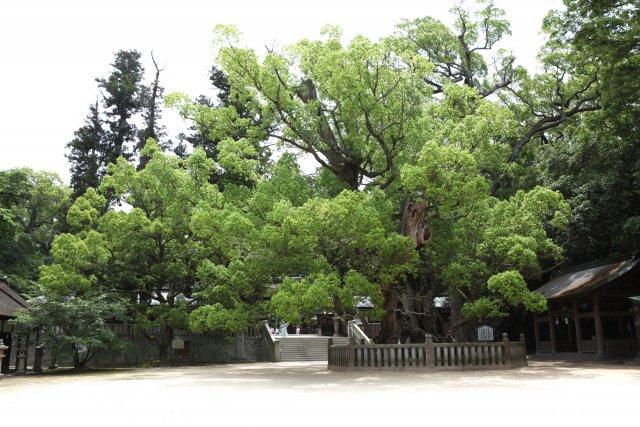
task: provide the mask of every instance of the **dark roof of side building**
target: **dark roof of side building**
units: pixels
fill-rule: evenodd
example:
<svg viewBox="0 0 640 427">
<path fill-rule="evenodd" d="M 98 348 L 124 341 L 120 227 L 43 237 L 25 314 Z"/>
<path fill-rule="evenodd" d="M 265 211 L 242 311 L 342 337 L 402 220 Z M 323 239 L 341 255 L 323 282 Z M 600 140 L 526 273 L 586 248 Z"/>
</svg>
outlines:
<svg viewBox="0 0 640 427">
<path fill-rule="evenodd" d="M 610 258 L 576 266 L 559 274 L 544 285 L 536 290 L 537 293 L 541 294 L 547 299 L 552 299 L 585 293 L 596 289 L 603 286 L 628 272 L 640 263 L 640 259 L 634 254 L 615 258 Z"/>
<path fill-rule="evenodd" d="M 4 279 L 0 277 L 0 317 L 15 317 L 15 313 L 18 308 L 27 308 L 29 303 L 24 299 L 13 290 L 9 287 L 8 282 Z"/>
</svg>

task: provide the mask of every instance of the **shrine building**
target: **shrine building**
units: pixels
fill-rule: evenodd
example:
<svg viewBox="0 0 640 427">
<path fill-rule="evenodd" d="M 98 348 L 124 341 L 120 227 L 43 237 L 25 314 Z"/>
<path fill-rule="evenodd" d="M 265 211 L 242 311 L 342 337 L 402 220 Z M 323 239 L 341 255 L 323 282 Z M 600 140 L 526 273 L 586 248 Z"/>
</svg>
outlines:
<svg viewBox="0 0 640 427">
<path fill-rule="evenodd" d="M 548 312 L 535 316 L 534 326 L 537 353 L 590 353 L 597 356 L 634 356 L 638 354 L 638 339 L 640 335 L 640 289 L 640 257 L 635 254 L 621 257 L 604 259 L 565 270 L 535 291 L 547 298 Z"/>
</svg>

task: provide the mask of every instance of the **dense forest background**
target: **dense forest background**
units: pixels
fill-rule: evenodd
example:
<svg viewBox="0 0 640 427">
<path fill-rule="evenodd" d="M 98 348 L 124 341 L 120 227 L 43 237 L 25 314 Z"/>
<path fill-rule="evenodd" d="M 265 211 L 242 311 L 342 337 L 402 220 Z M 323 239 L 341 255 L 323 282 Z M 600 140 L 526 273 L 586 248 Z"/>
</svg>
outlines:
<svg viewBox="0 0 640 427">
<path fill-rule="evenodd" d="M 166 355 L 173 329 L 237 331 L 271 314 L 296 324 L 310 319 L 318 309 L 345 316 L 358 314 L 354 308 L 363 299 L 373 302 L 383 325 L 382 341 L 393 342 L 429 332 L 463 337 L 476 322 L 502 322 L 545 307 L 544 299 L 531 291 L 561 267 L 638 250 L 640 239 L 640 146 L 636 141 L 640 119 L 640 16 L 636 2 L 565 0 L 566 11 L 549 13 L 543 24 L 549 39 L 539 53 L 540 73 L 533 75 L 517 65 L 517 58 L 500 48 L 501 39 L 511 31 L 503 11 L 488 2 L 454 6 L 455 25 L 450 28 L 430 17 L 403 21 L 394 33 L 376 42 L 360 36 L 343 45 L 339 28 L 327 26 L 318 40 L 303 40 L 288 47 L 257 52 L 241 47 L 237 28 L 216 27 L 216 59 L 209 76 L 218 97 L 192 99 L 181 93 L 163 94 L 161 67 L 143 70 L 140 51 L 117 51 L 107 75 L 96 79 L 100 99 L 89 107 L 85 122 L 67 145 L 72 184 L 67 188 L 55 174 L 22 168 L 0 171 L 0 271 L 21 293 L 35 299 L 34 317 L 21 320 L 41 325 L 48 316 L 72 311 L 89 322 L 110 319 L 135 323 L 141 329 L 164 328 L 157 338 L 160 356 Z M 167 138 L 162 121 L 162 107 L 176 110 L 193 126 L 173 142 Z M 438 296 L 448 297 L 452 319 L 441 319 L 432 301 Z M 313 161 L 318 167 L 313 174 L 304 174 L 300 164 Z M 88 345 L 102 346 L 109 337 L 91 336 Z"/>
</svg>

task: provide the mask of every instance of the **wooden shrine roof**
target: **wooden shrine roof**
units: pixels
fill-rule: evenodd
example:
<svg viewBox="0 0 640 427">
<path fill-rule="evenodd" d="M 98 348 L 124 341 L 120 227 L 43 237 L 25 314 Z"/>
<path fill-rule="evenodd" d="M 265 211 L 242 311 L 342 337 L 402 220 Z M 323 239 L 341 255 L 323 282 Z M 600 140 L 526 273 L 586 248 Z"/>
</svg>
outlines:
<svg viewBox="0 0 640 427">
<path fill-rule="evenodd" d="M 0 317 L 15 317 L 15 313 L 18 308 L 28 308 L 28 303 L 12 289 L 9 286 L 6 280 L 0 278 Z"/>
<path fill-rule="evenodd" d="M 631 255 L 624 258 L 611 259 L 607 259 L 577 266 L 560 274 L 535 291 L 541 294 L 547 299 L 553 299 L 561 297 L 570 296 L 586 293 L 606 285 L 621 276 L 633 269 L 640 261 L 635 255 Z"/>
</svg>

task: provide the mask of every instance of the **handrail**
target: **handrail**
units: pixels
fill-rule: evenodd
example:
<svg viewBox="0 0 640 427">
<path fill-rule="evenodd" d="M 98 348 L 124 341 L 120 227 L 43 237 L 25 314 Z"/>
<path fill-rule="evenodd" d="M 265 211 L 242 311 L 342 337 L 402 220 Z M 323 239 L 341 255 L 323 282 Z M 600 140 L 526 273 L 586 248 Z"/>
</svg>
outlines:
<svg viewBox="0 0 640 427">
<path fill-rule="evenodd" d="M 356 340 L 357 343 L 361 343 L 367 345 L 373 345 L 374 342 L 368 337 L 356 323 L 354 320 L 348 322 L 348 336 L 350 340 L 352 339 Z"/>
<path fill-rule="evenodd" d="M 264 341 L 269 352 L 269 357 L 272 362 L 280 362 L 280 349 L 279 342 L 272 337 L 270 328 L 266 319 L 261 328 L 261 333 L 263 341 Z"/>
</svg>

